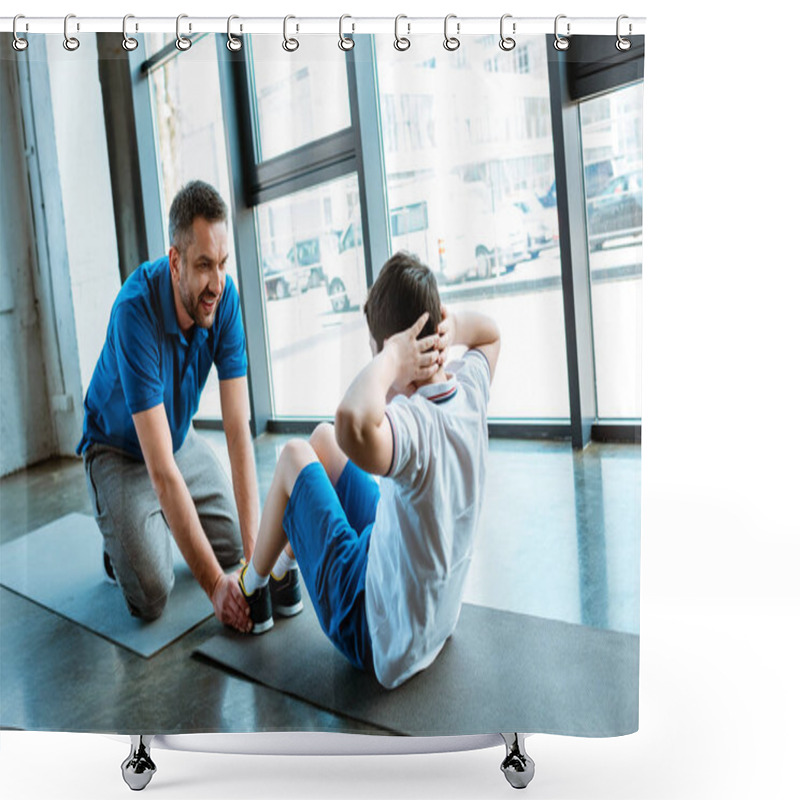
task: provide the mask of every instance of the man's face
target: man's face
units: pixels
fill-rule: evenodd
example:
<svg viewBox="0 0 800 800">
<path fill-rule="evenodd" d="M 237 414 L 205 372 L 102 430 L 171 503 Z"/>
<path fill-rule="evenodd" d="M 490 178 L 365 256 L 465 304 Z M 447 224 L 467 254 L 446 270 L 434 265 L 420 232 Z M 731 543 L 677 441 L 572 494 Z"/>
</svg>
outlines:
<svg viewBox="0 0 800 800">
<path fill-rule="evenodd" d="M 206 329 L 212 326 L 225 285 L 228 252 L 227 227 L 224 221 L 210 222 L 199 216 L 193 221 L 193 236 L 180 252 L 174 245 L 169 252 L 171 277 L 176 296 L 176 308 L 180 327 L 185 332 L 194 324 Z"/>
</svg>

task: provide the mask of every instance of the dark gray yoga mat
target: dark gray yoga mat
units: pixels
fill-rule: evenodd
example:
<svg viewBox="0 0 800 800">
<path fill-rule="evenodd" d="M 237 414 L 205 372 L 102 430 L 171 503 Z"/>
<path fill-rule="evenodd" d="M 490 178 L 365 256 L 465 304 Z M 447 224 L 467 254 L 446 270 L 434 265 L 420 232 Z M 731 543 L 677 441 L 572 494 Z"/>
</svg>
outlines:
<svg viewBox="0 0 800 800">
<path fill-rule="evenodd" d="M 466 604 L 454 633 L 432 666 L 393 691 L 384 690 L 374 678 L 354 669 L 323 634 L 307 596 L 303 613 L 291 619 L 276 619 L 275 628 L 259 636 L 242 635 L 226 629 L 203 644 L 196 652 L 264 685 L 298 697 L 324 709 L 371 724 L 400 735 L 457 735 L 517 731 L 601 737 L 632 733 L 638 729 L 639 637 Z"/>
<path fill-rule="evenodd" d="M 213 614 L 213 608 L 174 544 L 175 585 L 162 617 L 152 622 L 143 622 L 130 615 L 120 590 L 104 581 L 102 562 L 102 538 L 93 518 L 74 512 L 0 547 L 0 584 L 21 595 L 144 657 L 150 657 Z"/>
</svg>

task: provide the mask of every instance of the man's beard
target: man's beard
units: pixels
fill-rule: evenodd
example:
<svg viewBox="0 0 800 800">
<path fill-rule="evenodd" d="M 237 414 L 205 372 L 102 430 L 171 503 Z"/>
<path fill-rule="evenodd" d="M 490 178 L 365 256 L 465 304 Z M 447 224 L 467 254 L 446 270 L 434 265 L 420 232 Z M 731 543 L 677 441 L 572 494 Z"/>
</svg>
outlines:
<svg viewBox="0 0 800 800">
<path fill-rule="evenodd" d="M 219 297 L 214 298 L 213 294 L 211 294 L 205 291 L 197 297 L 192 297 L 184 286 L 179 283 L 179 292 L 182 303 L 186 312 L 197 326 L 203 328 L 210 328 L 213 324 L 218 306 Z M 208 316 L 202 307 L 201 302 L 204 298 L 209 301 L 214 299 L 215 305 L 212 313 Z"/>
</svg>

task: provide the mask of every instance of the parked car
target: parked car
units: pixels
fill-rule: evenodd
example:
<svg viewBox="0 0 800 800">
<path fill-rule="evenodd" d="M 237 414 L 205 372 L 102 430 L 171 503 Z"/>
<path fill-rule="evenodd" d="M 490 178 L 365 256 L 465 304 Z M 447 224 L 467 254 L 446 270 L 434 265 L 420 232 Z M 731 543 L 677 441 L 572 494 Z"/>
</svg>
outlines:
<svg viewBox="0 0 800 800">
<path fill-rule="evenodd" d="M 620 172 L 619 159 L 606 158 L 584 164 L 584 193 L 586 198 L 590 199 L 603 191 L 614 177 Z M 544 208 L 555 208 L 557 204 L 556 182 L 554 180 L 545 194 L 537 196 L 540 203 Z"/>
<path fill-rule="evenodd" d="M 470 279 L 485 279 L 512 269 L 518 263 L 530 258 L 528 222 L 521 208 L 508 200 L 495 207 L 488 188 L 479 182 L 469 183 L 450 176 L 442 180 L 412 181 L 392 188 L 390 195 L 395 204 L 390 213 L 390 226 L 393 250 L 403 249 L 415 254 L 436 272 L 443 283 L 454 283 Z"/>
<path fill-rule="evenodd" d="M 305 289 L 313 289 L 324 284 L 325 280 L 324 273 L 324 262 L 326 258 L 337 251 L 337 236 L 331 232 L 320 236 L 315 236 L 296 242 L 287 254 L 288 262 L 307 273 Z"/>
<path fill-rule="evenodd" d="M 304 276 L 284 257 L 273 255 L 262 259 L 262 274 L 264 282 L 266 295 L 268 300 L 280 300 L 306 290 L 300 286 L 300 281 Z"/>
<path fill-rule="evenodd" d="M 557 212 L 554 207 L 544 207 L 537 197 L 533 201 L 525 200 L 517 200 L 514 205 L 521 210 L 524 216 L 524 226 L 527 233 L 527 242 L 529 258 L 537 258 L 542 251 L 557 245 L 559 236 Z"/>
<path fill-rule="evenodd" d="M 324 262 L 336 257 L 338 250 L 338 236 L 332 232 L 321 236 L 311 237 L 295 242 L 284 256 L 272 255 L 263 260 L 262 269 L 268 299 L 280 299 L 305 292 L 325 284 Z"/>
<path fill-rule="evenodd" d="M 635 170 L 615 177 L 601 193 L 587 201 L 588 236 L 590 249 L 596 250 L 604 246 L 609 240 L 623 237 L 640 236 L 642 232 L 642 170 Z"/>
</svg>

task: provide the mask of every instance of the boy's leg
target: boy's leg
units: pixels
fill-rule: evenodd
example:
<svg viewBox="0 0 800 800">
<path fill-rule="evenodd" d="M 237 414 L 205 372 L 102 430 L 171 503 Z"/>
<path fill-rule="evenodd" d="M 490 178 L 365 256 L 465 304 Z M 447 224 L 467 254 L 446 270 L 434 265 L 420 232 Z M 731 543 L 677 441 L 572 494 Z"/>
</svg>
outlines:
<svg viewBox="0 0 800 800">
<path fill-rule="evenodd" d="M 265 502 L 256 543 L 251 563 L 259 575 L 268 576 L 282 552 L 289 542 L 283 528 L 283 518 L 286 507 L 299 474 L 309 464 L 319 460 L 309 443 L 299 439 L 294 439 L 287 443 L 280 455 L 269 491 Z"/>
<path fill-rule="evenodd" d="M 314 429 L 309 441 L 323 466 L 338 496 L 349 523 L 359 535 L 374 522 L 379 496 L 378 484 L 373 477 L 356 466 L 339 447 L 335 437 L 334 427 L 329 423 L 322 423 Z"/>
<path fill-rule="evenodd" d="M 335 487 L 347 463 L 348 459 L 344 452 L 340 449 L 336 440 L 334 426 L 329 423 L 320 423 L 314 430 L 309 438 L 309 442 L 323 466 L 333 486 Z"/>
<path fill-rule="evenodd" d="M 372 654 L 364 601 L 367 558 L 370 536 L 367 531 L 359 534 L 350 523 L 339 496 L 321 462 L 316 458 L 302 469 L 297 478 L 284 512 L 282 525 L 294 551 L 312 604 L 323 631 L 338 649 L 357 667 L 363 670 L 372 670 Z M 350 468 L 358 469 L 349 461 L 339 480 L 341 485 Z"/>
</svg>

